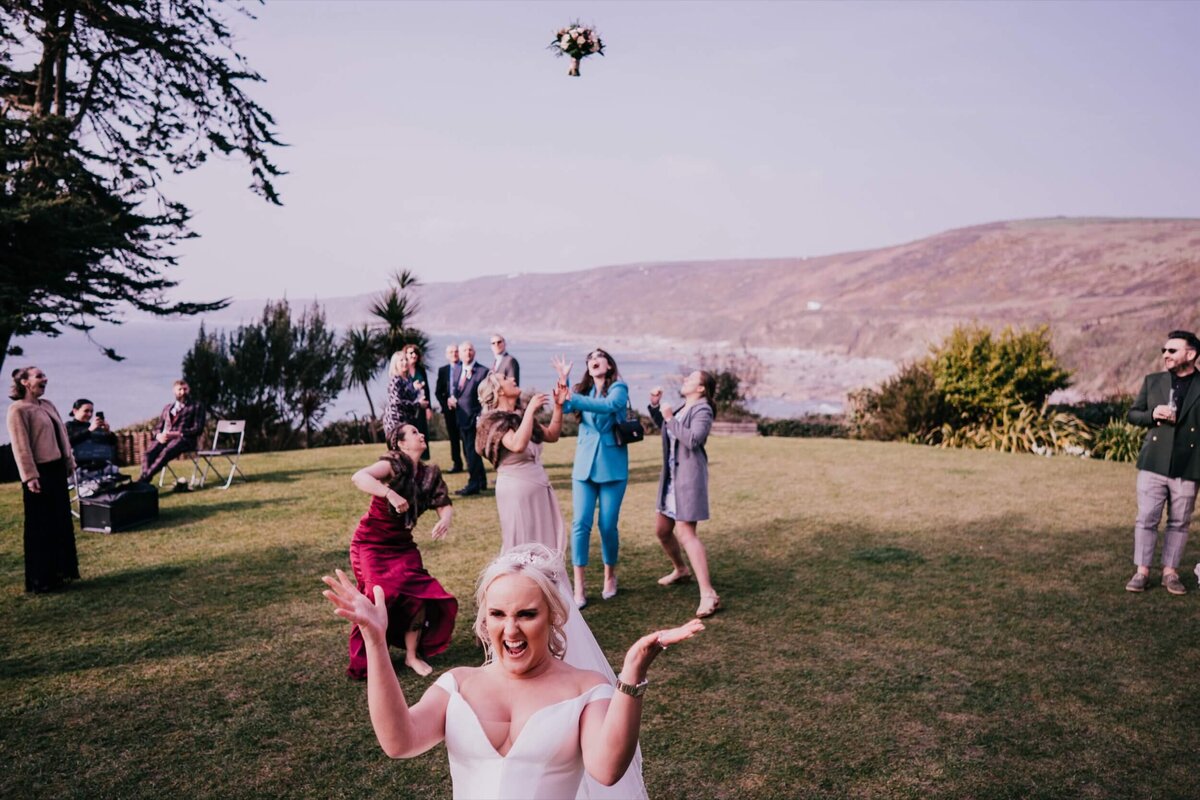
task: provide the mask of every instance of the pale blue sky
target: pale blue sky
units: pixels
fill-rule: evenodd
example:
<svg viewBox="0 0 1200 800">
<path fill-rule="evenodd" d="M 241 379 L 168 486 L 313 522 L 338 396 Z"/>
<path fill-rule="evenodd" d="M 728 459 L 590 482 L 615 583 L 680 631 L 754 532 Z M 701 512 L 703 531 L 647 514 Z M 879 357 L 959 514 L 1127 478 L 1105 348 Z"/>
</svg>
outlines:
<svg viewBox="0 0 1200 800">
<path fill-rule="evenodd" d="M 1200 46 L 1200 3 L 882 3 L 512 3 L 424 3 L 275 0 L 252 23 L 240 24 L 241 50 L 267 79 L 254 93 L 276 116 L 287 148 L 276 155 L 289 174 L 278 182 L 286 207 L 273 209 L 250 194 L 242 165 L 218 163 L 176 181 L 171 192 L 192 206 L 201 239 L 185 244 L 176 297 L 325 297 L 377 290 L 395 267 L 413 267 L 427 282 L 518 271 L 559 271 L 636 261 L 814 255 L 889 245 L 972 224 L 1038 216 L 1200 216 Z M 578 80 L 545 48 L 555 29 L 577 17 L 598 27 L 609 54 L 586 60 Z"/>
</svg>

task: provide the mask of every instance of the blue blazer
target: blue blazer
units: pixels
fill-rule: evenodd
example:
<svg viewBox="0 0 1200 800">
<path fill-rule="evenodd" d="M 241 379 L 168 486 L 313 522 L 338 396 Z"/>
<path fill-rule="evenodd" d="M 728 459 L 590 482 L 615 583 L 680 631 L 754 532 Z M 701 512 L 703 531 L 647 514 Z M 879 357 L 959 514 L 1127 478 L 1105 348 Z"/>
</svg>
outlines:
<svg viewBox="0 0 1200 800">
<path fill-rule="evenodd" d="M 573 480 L 590 480 L 596 482 L 626 481 L 628 477 L 628 453 L 626 447 L 617 445 L 612 431 L 613 425 L 627 413 L 628 397 L 628 387 L 624 382 L 618 380 L 611 385 L 606 396 L 599 396 L 595 387 L 587 397 L 573 392 L 563 406 L 563 413 L 580 412 L 582 417 L 579 429 L 572 476 Z"/>
</svg>

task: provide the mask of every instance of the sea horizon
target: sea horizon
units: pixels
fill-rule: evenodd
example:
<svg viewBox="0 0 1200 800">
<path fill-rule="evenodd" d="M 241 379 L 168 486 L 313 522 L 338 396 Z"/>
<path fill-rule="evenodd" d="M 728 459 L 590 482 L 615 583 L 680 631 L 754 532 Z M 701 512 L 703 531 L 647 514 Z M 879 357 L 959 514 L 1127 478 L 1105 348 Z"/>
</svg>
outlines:
<svg viewBox="0 0 1200 800">
<path fill-rule="evenodd" d="M 182 360 L 196 340 L 201 322 L 197 319 L 181 320 L 134 319 L 121 324 L 99 324 L 91 333 L 92 342 L 84 332 L 69 330 L 57 337 L 35 336 L 15 340 L 25 354 L 6 357 L 7 371 L 26 364 L 38 365 L 49 377 L 46 395 L 65 418 L 77 398 L 89 398 L 114 430 L 155 418 L 172 398 L 171 383 L 182 375 Z M 572 380 L 582 375 L 584 357 L 595 342 L 560 340 L 523 340 L 508 335 L 509 352 L 521 362 L 522 388 L 548 390 L 556 380 L 550 358 L 561 354 L 574 363 Z M 685 365 L 672 356 L 660 358 L 612 349 L 623 379 L 630 385 L 631 405 L 641 410 L 652 387 L 662 385 L 669 393 L 677 391 Z M 486 366 L 491 361 L 490 334 L 477 332 L 462 334 L 429 332 L 430 349 L 425 358 L 432 382 L 438 367 L 444 364 L 445 346 L 468 339 L 475 343 L 478 361 Z M 342 419 L 369 417 L 366 397 L 361 387 L 343 390 L 327 411 L 322 424 Z M 757 401 L 751 406 L 761 414 L 783 416 L 837 410 L 830 401 L 767 401 Z M 386 372 L 383 368 L 369 388 L 378 414 L 386 400 Z M 104 356 L 101 348 L 111 348 L 125 359 L 118 362 Z M 206 331 L 230 330 L 236 326 L 213 325 L 205 321 Z"/>
</svg>

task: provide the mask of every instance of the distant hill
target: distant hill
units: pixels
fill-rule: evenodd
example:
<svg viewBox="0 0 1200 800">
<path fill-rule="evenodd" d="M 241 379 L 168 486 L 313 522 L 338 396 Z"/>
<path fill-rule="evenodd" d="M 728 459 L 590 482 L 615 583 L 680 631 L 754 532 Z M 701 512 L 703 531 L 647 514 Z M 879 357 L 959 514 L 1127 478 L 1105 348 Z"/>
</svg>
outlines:
<svg viewBox="0 0 1200 800">
<path fill-rule="evenodd" d="M 840 357 L 900 361 L 918 356 L 959 322 L 974 320 L 992 326 L 1050 324 L 1061 359 L 1075 372 L 1074 389 L 1089 395 L 1134 390 L 1142 374 L 1156 367 L 1159 341 L 1171 327 L 1200 328 L 1200 219 L 1076 219 L 1058 218 L 995 223 L 960 229 L 894 247 L 817 257 L 630 264 L 559 274 L 525 274 L 479 278 L 459 283 L 431 283 L 423 287 L 420 325 L 434 332 L 460 329 L 464 297 L 474 297 L 471 329 L 497 327 L 512 338 L 557 336 L 601 343 L 621 338 L 667 338 L 695 349 L 744 344 L 753 348 L 794 348 Z M 331 319 L 342 322 L 364 319 L 365 297 L 328 300 Z"/>
</svg>

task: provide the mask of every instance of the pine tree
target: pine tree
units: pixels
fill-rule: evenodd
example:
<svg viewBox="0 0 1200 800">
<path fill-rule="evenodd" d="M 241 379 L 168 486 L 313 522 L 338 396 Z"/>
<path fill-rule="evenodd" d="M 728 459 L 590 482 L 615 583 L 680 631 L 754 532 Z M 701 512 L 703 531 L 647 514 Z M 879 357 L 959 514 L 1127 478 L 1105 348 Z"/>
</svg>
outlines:
<svg viewBox="0 0 1200 800">
<path fill-rule="evenodd" d="M 282 173 L 267 156 L 267 149 L 278 144 L 271 115 L 251 99 L 242 86 L 262 80 L 233 48 L 233 35 L 218 12 L 219 0 L 6 0 L 0 4 L 0 366 L 15 337 L 39 333 L 57 336 L 66 327 L 89 331 L 97 321 L 116 321 L 125 306 L 158 315 L 198 314 L 223 307 L 227 302 L 169 302 L 167 292 L 177 284 L 165 272 L 177 263 L 174 245 L 191 236 L 189 209 L 161 194 L 162 176 L 199 167 L 212 153 L 243 158 L 249 163 L 254 191 L 272 204 L 281 202 L 271 180 Z"/>
</svg>

